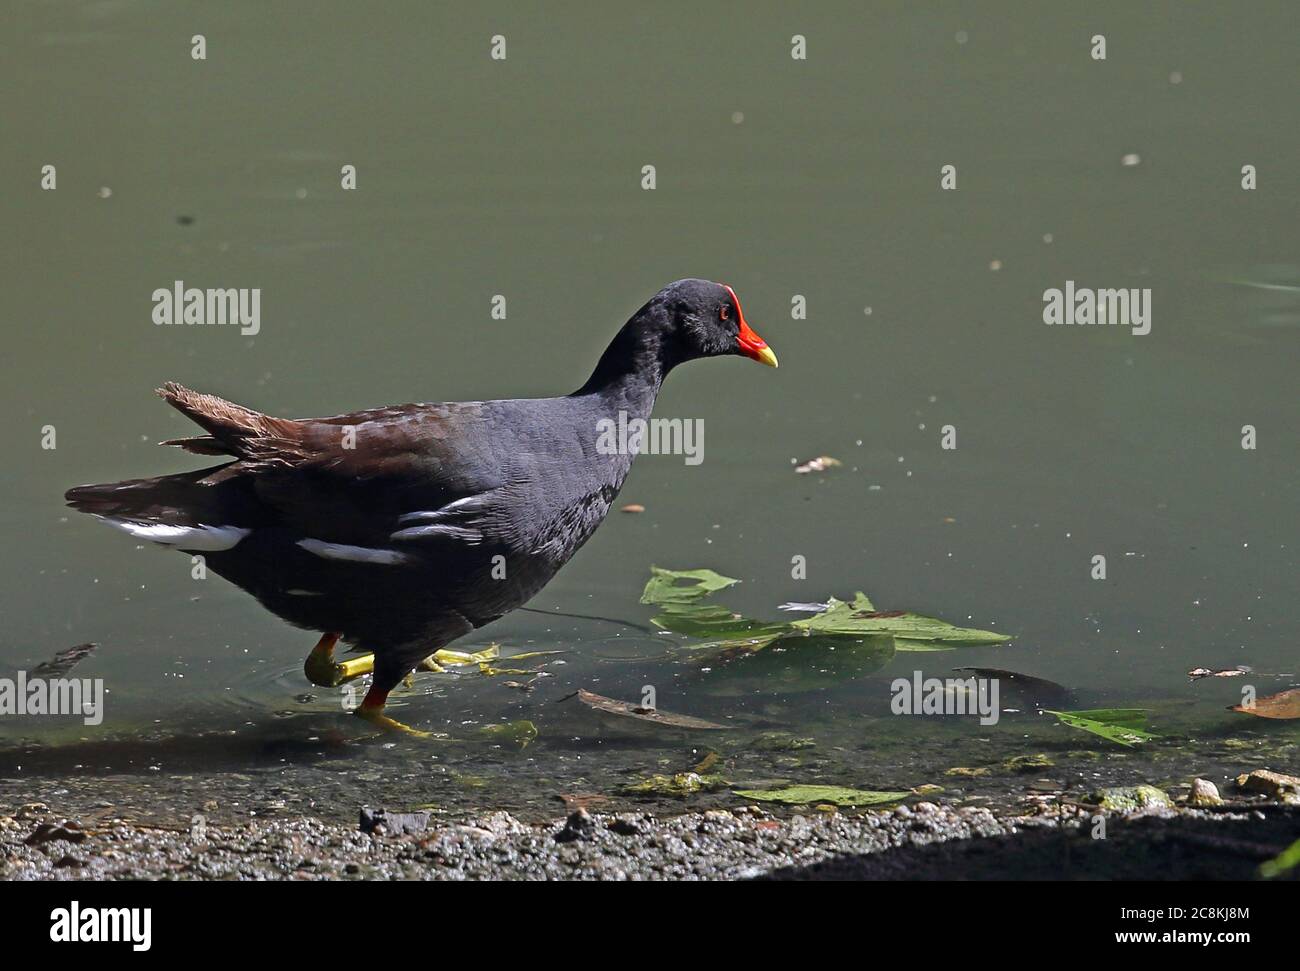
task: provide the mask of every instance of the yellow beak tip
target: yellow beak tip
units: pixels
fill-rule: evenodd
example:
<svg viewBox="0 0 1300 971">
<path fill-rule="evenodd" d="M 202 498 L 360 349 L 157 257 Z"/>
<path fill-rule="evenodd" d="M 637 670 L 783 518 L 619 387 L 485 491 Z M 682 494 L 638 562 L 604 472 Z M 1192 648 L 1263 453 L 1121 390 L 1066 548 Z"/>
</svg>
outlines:
<svg viewBox="0 0 1300 971">
<path fill-rule="evenodd" d="M 773 368 L 779 367 L 777 357 L 770 347 L 765 347 L 759 351 L 758 360 L 762 363 Z"/>
</svg>

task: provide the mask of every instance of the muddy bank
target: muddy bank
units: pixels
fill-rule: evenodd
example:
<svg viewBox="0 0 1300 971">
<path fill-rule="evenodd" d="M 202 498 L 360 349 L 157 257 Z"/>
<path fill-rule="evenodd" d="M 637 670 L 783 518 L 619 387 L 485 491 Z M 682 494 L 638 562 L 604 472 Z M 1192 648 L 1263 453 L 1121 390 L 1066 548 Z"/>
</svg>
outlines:
<svg viewBox="0 0 1300 971">
<path fill-rule="evenodd" d="M 281 818 L 180 829 L 107 820 L 84 828 L 46 806 L 27 806 L 0 818 L 0 877 L 7 880 L 118 879 L 266 880 L 425 879 L 456 880 L 511 879 L 978 879 L 987 878 L 1096 879 L 1253 879 L 1262 864 L 1300 837 L 1300 808 L 1271 803 L 1210 809 L 1164 808 L 1121 813 L 1047 802 L 1024 814 L 999 814 L 982 807 L 958 807 L 922 802 L 879 811 L 778 815 L 754 806 L 676 815 L 578 813 L 543 824 L 527 824 L 502 811 L 454 821 L 418 818 L 405 829 L 399 819 L 371 830 L 307 817 Z M 1095 838 L 1099 818 L 1104 819 L 1105 838 Z"/>
</svg>

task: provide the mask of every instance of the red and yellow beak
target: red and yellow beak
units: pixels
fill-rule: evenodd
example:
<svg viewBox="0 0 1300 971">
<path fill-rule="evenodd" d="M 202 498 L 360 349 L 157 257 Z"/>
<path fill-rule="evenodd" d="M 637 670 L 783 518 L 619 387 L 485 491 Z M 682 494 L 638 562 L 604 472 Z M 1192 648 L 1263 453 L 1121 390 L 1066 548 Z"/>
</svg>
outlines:
<svg viewBox="0 0 1300 971">
<path fill-rule="evenodd" d="M 732 288 L 724 284 L 734 302 L 738 318 L 739 330 L 737 338 L 739 349 L 742 355 L 766 365 L 774 368 L 778 367 L 778 360 L 775 354 L 765 341 L 749 327 L 744 317 L 740 303 Z"/>
</svg>

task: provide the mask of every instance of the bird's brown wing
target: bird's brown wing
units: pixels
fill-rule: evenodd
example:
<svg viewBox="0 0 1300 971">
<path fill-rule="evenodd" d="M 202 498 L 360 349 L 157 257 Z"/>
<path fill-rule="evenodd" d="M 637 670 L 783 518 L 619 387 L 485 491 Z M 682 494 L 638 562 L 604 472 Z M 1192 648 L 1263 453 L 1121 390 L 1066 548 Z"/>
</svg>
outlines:
<svg viewBox="0 0 1300 971">
<path fill-rule="evenodd" d="M 331 541 L 365 544 L 391 540 L 392 534 L 413 524 L 435 526 L 428 514 L 456 501 L 474 499 L 500 484 L 483 466 L 463 461 L 456 446 L 458 430 L 475 421 L 480 407 L 477 403 L 396 406 L 315 419 L 284 419 L 270 416 L 171 382 L 158 391 L 163 398 L 210 434 L 166 443 L 204 454 L 227 454 L 238 458 L 237 472 L 252 479 L 257 496 L 277 513 L 282 524 Z M 430 530 L 398 537 L 470 538 L 472 527 L 464 522 L 475 506 L 467 502 L 458 507 L 457 529 Z M 404 519 L 408 513 L 425 513 L 425 520 Z"/>
</svg>

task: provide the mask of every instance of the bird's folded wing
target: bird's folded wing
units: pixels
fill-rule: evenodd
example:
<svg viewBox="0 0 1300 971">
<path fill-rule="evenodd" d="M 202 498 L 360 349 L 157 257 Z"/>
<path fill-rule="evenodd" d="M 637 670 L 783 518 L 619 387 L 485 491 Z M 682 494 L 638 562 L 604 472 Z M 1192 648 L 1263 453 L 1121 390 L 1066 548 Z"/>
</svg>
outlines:
<svg viewBox="0 0 1300 971">
<path fill-rule="evenodd" d="M 492 493 L 503 484 L 498 464 L 476 460 L 464 441 L 463 430 L 479 421 L 481 406 L 476 403 L 398 406 L 317 419 L 284 419 L 264 415 L 220 398 L 169 384 L 158 393 L 208 432 L 208 436 L 171 442 L 195 451 L 236 456 L 240 473 L 251 478 L 260 501 L 276 510 L 282 525 L 318 541 L 366 548 L 448 542 L 476 544 L 484 540 L 484 523 L 490 517 Z"/>
</svg>

